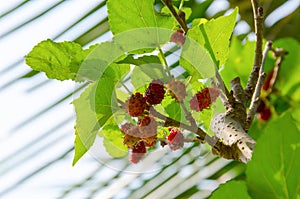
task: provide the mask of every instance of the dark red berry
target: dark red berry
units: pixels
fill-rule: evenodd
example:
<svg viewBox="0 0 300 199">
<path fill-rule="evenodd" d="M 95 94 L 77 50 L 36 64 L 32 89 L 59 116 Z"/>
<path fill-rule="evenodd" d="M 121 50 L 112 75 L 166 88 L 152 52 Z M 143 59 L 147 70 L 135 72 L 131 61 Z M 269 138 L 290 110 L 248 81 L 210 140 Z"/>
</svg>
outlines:
<svg viewBox="0 0 300 199">
<path fill-rule="evenodd" d="M 270 118 L 272 113 L 271 112 L 270 108 L 269 107 L 265 107 L 265 108 L 262 112 L 258 113 L 258 119 L 262 121 L 268 121 Z"/>
<path fill-rule="evenodd" d="M 184 83 L 180 81 L 177 81 L 173 79 L 169 81 L 167 85 L 167 92 L 173 97 L 171 98 L 175 98 L 175 99 L 180 102 L 181 101 L 185 98 L 187 94 L 186 93 L 186 87 Z"/>
<path fill-rule="evenodd" d="M 131 162 L 136 164 L 137 163 L 140 161 L 146 152 L 146 148 L 145 145 L 143 141 L 138 142 L 133 148 L 132 151 L 130 158 L 130 160 Z"/>
<path fill-rule="evenodd" d="M 149 104 L 153 105 L 161 103 L 162 99 L 163 100 L 165 92 L 164 86 L 162 81 L 158 80 L 153 80 L 149 85 L 147 89 L 145 94 L 146 100 Z"/>
<path fill-rule="evenodd" d="M 272 81 L 274 73 L 274 72 L 273 68 L 268 74 L 266 78 L 265 79 L 264 84 L 262 86 L 262 90 L 268 90 L 270 88 L 271 84 L 274 84 L 270 81 Z"/>
<path fill-rule="evenodd" d="M 219 95 L 220 94 L 218 89 L 214 88 L 204 88 L 203 90 L 194 95 L 192 99 L 190 101 L 190 108 L 193 110 L 197 111 L 201 111 L 207 108 L 216 100 Z"/>
<path fill-rule="evenodd" d="M 156 136 L 157 132 L 157 128 L 158 124 L 155 120 L 153 116 L 145 116 L 138 121 L 138 122 L 140 129 L 141 137 L 145 138 L 149 137 Z"/>
<path fill-rule="evenodd" d="M 186 38 L 183 31 L 182 30 L 178 30 L 172 34 L 170 40 L 170 42 L 173 42 L 181 46 L 183 46 L 185 42 Z"/>
<path fill-rule="evenodd" d="M 129 148 L 134 148 L 137 143 L 139 143 L 141 139 L 137 137 L 132 136 L 128 134 L 125 134 L 123 140 L 123 144 L 127 146 Z"/>
<path fill-rule="evenodd" d="M 171 128 L 169 136 L 167 138 L 169 142 L 170 143 L 168 143 L 171 150 L 176 150 L 182 148 L 184 144 L 184 137 L 180 130 L 175 128 Z"/>
<path fill-rule="evenodd" d="M 256 112 L 259 113 L 263 112 L 265 110 L 266 106 L 265 102 L 263 100 L 259 100 L 261 101 L 258 103 L 260 103 L 258 107 Z"/>
<path fill-rule="evenodd" d="M 137 93 L 132 95 L 131 96 L 125 103 L 125 108 L 130 116 L 139 116 L 143 115 L 144 111 L 146 107 L 146 100 L 141 93 Z"/>
</svg>

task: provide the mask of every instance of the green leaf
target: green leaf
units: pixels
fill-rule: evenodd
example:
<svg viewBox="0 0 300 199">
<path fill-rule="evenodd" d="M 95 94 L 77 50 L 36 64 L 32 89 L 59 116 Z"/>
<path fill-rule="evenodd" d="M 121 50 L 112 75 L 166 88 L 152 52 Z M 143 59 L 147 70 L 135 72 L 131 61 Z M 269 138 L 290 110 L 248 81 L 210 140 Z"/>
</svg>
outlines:
<svg viewBox="0 0 300 199">
<path fill-rule="evenodd" d="M 215 65 L 208 51 L 198 43 L 194 40 L 191 38 L 187 37 L 183 47 L 179 62 L 182 67 L 187 71 L 192 78 L 191 81 L 192 82 L 201 78 L 206 78 L 214 76 L 215 72 Z"/>
<path fill-rule="evenodd" d="M 251 199 L 247 192 L 247 187 L 245 182 L 243 181 L 236 181 L 232 180 L 232 181 L 227 182 L 224 184 L 220 185 L 218 189 L 215 190 L 209 198 L 212 199 L 228 198 L 234 199 Z"/>
<path fill-rule="evenodd" d="M 238 13 L 238 8 L 234 8 L 236 9 L 230 14 L 231 15 L 218 17 L 217 19 L 213 19 L 205 23 L 201 23 L 195 26 L 190 29 L 187 35 L 189 38 L 193 39 L 202 46 L 204 46 L 209 52 L 216 65 L 220 67 L 224 64 L 227 58 L 229 50 L 229 44 L 232 33 L 236 22 L 236 18 Z"/>
<path fill-rule="evenodd" d="M 280 199 L 287 198 L 300 198 L 300 178 L 299 174 L 300 162 L 300 132 L 296 126 L 294 121 L 290 113 L 286 113 L 281 117 L 276 120 L 271 120 L 263 131 L 261 136 L 257 142 L 253 156 L 251 161 L 248 163 L 246 172 L 247 176 L 247 183 L 250 193 L 253 198 L 276 198 Z"/>
<path fill-rule="evenodd" d="M 113 122 L 114 123 L 112 123 L 105 125 L 101 131 L 102 136 L 103 134 L 104 140 L 104 144 L 105 148 L 109 155 L 110 155 L 115 158 L 118 158 L 123 157 L 127 155 L 128 151 L 127 147 L 123 144 L 123 135 L 118 126 L 118 125 Z"/>
<path fill-rule="evenodd" d="M 112 63 L 117 62 L 125 58 L 125 52 L 119 45 L 114 42 L 102 42 L 104 43 L 100 43 L 97 47 L 93 48 L 93 50 L 80 66 L 77 73 L 77 77 L 76 78 L 80 80 L 84 79 L 88 79 L 93 81 L 97 81 L 101 77 L 106 75 L 108 78 L 117 79 L 119 78 L 118 71 L 125 65 L 121 66 L 117 66 Z M 112 75 L 112 73 L 108 71 L 112 69 L 106 69 L 109 67 L 116 68 L 116 67 L 119 69 L 114 69 Z M 123 67 L 121 71 L 130 69 L 128 68 L 124 69 Z M 103 73 L 106 71 L 106 74 Z M 129 67 L 128 64 L 127 67 Z"/>
<path fill-rule="evenodd" d="M 88 86 L 82 93 L 79 98 L 75 99 L 73 102 L 75 109 L 76 115 L 75 136 L 76 134 L 75 143 L 75 153 L 73 161 L 73 165 L 75 165 L 78 160 L 85 154 L 92 145 L 96 137 L 98 130 L 100 127 L 97 122 L 97 118 L 94 111 L 91 106 L 91 103 L 90 98 L 94 95 L 96 86 L 96 82 Z"/>
<path fill-rule="evenodd" d="M 86 89 L 80 96 L 79 98 L 73 101 L 75 107 L 76 117 L 76 125 L 75 154 L 73 162 L 73 166 L 92 145 L 100 128 L 104 126 L 106 122 L 110 119 L 113 114 L 118 108 L 116 102 L 115 86 L 117 82 L 124 74 L 128 72 L 130 66 L 119 68 L 121 66 L 117 64 L 114 64 L 107 67 L 103 75 L 98 81 L 91 84 Z"/>
<path fill-rule="evenodd" d="M 182 109 L 181 108 L 180 104 L 174 100 L 171 96 L 166 96 L 162 102 L 162 106 L 164 107 L 165 111 L 168 115 L 171 118 L 177 121 L 181 121 L 181 122 L 185 121 L 186 122 L 184 115 L 184 113 Z"/>
<path fill-rule="evenodd" d="M 107 4 L 110 29 L 114 35 L 128 30 L 140 28 L 155 27 L 163 28 L 172 29 L 174 20 L 172 16 L 168 14 L 157 13 L 154 8 L 154 0 L 129 0 L 125 1 L 113 0 L 108 0 Z"/>
<path fill-rule="evenodd" d="M 224 68 L 221 72 L 221 74 L 227 87 L 229 87 L 229 84 L 232 79 L 238 76 L 240 77 L 242 86 L 246 87 L 248 77 L 251 72 L 253 64 L 254 56 L 255 42 L 251 42 L 247 40 L 245 44 L 241 44 L 243 43 L 236 37 L 233 37 L 231 43 L 228 59 L 227 60 Z"/>
<path fill-rule="evenodd" d="M 31 50 L 26 57 L 26 64 L 30 66 L 33 70 L 38 71 L 45 72 L 48 78 L 52 79 L 63 80 L 69 80 L 67 79 L 76 80 L 77 71 L 83 61 L 95 46 L 93 46 L 89 49 L 85 50 L 84 51 L 80 45 L 74 42 L 64 41 L 66 42 L 54 42 L 49 39 L 44 41 L 43 41 L 38 44 Z"/>
<path fill-rule="evenodd" d="M 154 63 L 159 64 L 161 63 L 159 58 L 158 57 L 158 56 L 151 55 L 147 56 L 143 56 L 136 58 L 135 59 L 133 55 L 128 55 L 126 58 L 118 62 L 119 63 L 123 63 L 132 64 L 138 66 L 144 65 L 147 64 L 152 64 Z"/>
<path fill-rule="evenodd" d="M 152 64 L 148 63 L 150 64 L 146 64 L 138 66 L 137 66 L 132 70 L 131 81 L 131 82 L 135 88 L 137 88 L 145 86 L 155 79 L 161 79 L 159 80 L 164 81 L 168 78 L 166 74 L 162 65 L 153 63 Z"/>
<path fill-rule="evenodd" d="M 300 101 L 300 83 L 299 79 L 300 69 L 300 58 L 299 54 L 300 50 L 300 43 L 297 41 L 293 39 L 289 38 L 284 38 L 286 39 L 281 39 L 274 42 L 273 46 L 277 48 L 282 48 L 287 51 L 288 51 L 288 53 L 285 57 L 280 67 L 278 79 L 276 82 L 275 87 L 279 90 L 281 91 L 282 95 L 285 95 L 289 97 L 298 102 Z"/>
<path fill-rule="evenodd" d="M 75 127 L 75 139 L 74 143 L 75 147 L 75 152 L 72 165 L 73 167 L 77 162 L 88 150 L 88 149 L 83 143 L 80 138 L 80 136 L 79 136 L 77 131 Z"/>
</svg>

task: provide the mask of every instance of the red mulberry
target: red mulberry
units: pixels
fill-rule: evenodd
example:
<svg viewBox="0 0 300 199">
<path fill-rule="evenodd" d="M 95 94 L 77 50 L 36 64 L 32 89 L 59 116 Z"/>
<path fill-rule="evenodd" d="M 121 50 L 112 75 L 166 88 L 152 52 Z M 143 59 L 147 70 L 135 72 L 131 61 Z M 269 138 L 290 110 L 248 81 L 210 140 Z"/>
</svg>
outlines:
<svg viewBox="0 0 300 199">
<path fill-rule="evenodd" d="M 180 102 L 181 101 L 185 98 L 187 94 L 186 93 L 186 87 L 184 83 L 180 81 L 177 81 L 172 79 L 172 81 L 171 79 L 167 85 L 167 92 L 174 98 L 178 101 Z"/>
<path fill-rule="evenodd" d="M 138 122 L 140 129 L 141 137 L 145 138 L 155 136 L 157 133 L 157 128 L 158 124 L 152 116 L 144 116 L 143 118 L 138 121 Z"/>
<path fill-rule="evenodd" d="M 143 114 L 146 107 L 146 100 L 141 93 L 137 93 L 132 95 L 131 96 L 125 103 L 125 108 L 130 116 L 141 116 Z"/>
<path fill-rule="evenodd" d="M 140 142 L 136 144 L 132 150 L 131 157 L 130 155 L 130 160 L 131 162 L 136 164 L 137 163 L 140 161 L 146 152 L 146 148 L 144 143 L 145 142 L 141 141 Z"/>
<path fill-rule="evenodd" d="M 167 138 L 169 142 L 170 143 L 168 143 L 171 150 L 176 150 L 182 148 L 184 144 L 184 137 L 180 130 L 175 128 L 171 128 L 169 136 Z"/>
<path fill-rule="evenodd" d="M 193 110 L 197 111 L 201 111 L 207 108 L 211 105 L 211 103 L 215 101 L 219 95 L 219 93 L 218 89 L 214 88 L 204 88 L 203 90 L 194 95 L 192 99 L 190 101 L 190 108 Z"/>
<path fill-rule="evenodd" d="M 149 85 L 149 87 L 147 89 L 145 94 L 146 100 L 149 104 L 153 105 L 161 103 L 162 99 L 163 100 L 165 92 L 164 86 L 162 81 L 158 80 L 153 80 Z"/>
</svg>

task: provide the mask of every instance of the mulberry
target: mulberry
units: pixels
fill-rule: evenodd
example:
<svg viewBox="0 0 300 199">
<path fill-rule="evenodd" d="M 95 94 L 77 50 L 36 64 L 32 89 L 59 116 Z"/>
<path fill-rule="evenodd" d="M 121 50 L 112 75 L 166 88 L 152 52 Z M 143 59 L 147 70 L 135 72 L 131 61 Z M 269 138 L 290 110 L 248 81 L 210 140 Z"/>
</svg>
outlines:
<svg viewBox="0 0 300 199">
<path fill-rule="evenodd" d="M 143 141 L 138 142 L 133 148 L 132 151 L 130 158 L 130 160 L 131 162 L 136 164 L 137 163 L 140 161 L 146 152 L 146 148 L 145 145 Z"/>
<path fill-rule="evenodd" d="M 162 81 L 158 80 L 153 80 L 149 85 L 147 89 L 145 94 L 146 100 L 149 104 L 153 105 L 161 103 L 161 102 L 164 98 L 165 91 L 164 86 Z"/>
<path fill-rule="evenodd" d="M 190 108 L 193 110 L 197 111 L 201 111 L 207 108 L 211 105 L 211 103 L 215 101 L 219 95 L 220 94 L 218 89 L 214 88 L 204 88 L 203 90 L 194 95 L 192 99 L 190 101 Z"/>
<path fill-rule="evenodd" d="M 181 101 L 185 98 L 187 94 L 186 93 L 186 87 L 184 83 L 180 81 L 177 81 L 172 79 L 172 81 L 171 79 L 167 85 L 167 92 L 174 98 L 178 101 L 180 102 Z"/>
<path fill-rule="evenodd" d="M 171 150 L 176 150 L 182 148 L 184 144 L 184 137 L 180 130 L 175 128 L 171 128 L 169 136 L 167 138 L 169 142 L 170 143 L 168 143 Z"/>
<path fill-rule="evenodd" d="M 137 93 L 132 95 L 131 96 L 125 103 L 125 108 L 129 115 L 132 116 L 139 116 L 143 115 L 144 111 L 146 107 L 146 100 L 141 93 Z"/>
<path fill-rule="evenodd" d="M 157 128 L 158 124 L 152 116 L 144 116 L 143 118 L 138 121 L 138 122 L 140 129 L 141 137 L 145 138 L 149 137 L 156 136 L 157 132 Z"/>
<path fill-rule="evenodd" d="M 182 30 L 178 30 L 172 34 L 170 40 L 170 42 L 173 42 L 181 46 L 183 46 L 185 42 L 186 38 L 183 31 Z"/>
</svg>

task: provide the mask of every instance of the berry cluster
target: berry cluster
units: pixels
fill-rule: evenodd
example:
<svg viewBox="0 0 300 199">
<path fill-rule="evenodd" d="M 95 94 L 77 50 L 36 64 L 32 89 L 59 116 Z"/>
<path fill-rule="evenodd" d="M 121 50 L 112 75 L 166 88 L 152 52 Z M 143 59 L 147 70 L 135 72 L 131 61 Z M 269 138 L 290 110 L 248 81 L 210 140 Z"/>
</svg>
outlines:
<svg viewBox="0 0 300 199">
<path fill-rule="evenodd" d="M 123 133 L 123 144 L 131 151 L 130 160 L 133 163 L 138 163 L 143 157 L 147 151 L 147 147 L 151 147 L 155 145 L 157 141 L 157 131 L 158 123 L 151 114 L 150 109 L 153 106 L 161 103 L 166 93 L 178 102 L 182 102 L 187 96 L 185 83 L 172 79 L 166 85 L 166 89 L 162 80 L 153 80 L 149 85 L 144 94 L 144 95 L 138 92 L 130 96 L 128 100 L 126 100 L 124 107 L 129 116 L 136 117 L 137 124 L 126 123 L 121 126 L 121 130 Z M 206 108 L 208 108 L 211 104 L 219 95 L 219 90 L 212 88 L 204 88 L 202 91 L 197 93 L 190 101 L 190 106 L 192 110 L 201 111 Z M 169 129 L 170 132 L 166 140 L 165 144 L 168 144 L 171 150 L 177 150 L 183 147 L 184 143 L 184 137 L 180 129 L 171 127 Z"/>
<path fill-rule="evenodd" d="M 193 110 L 198 111 L 198 112 L 203 110 L 207 108 L 216 100 L 219 95 L 220 94 L 218 89 L 214 88 L 204 88 L 203 90 L 195 94 L 191 100 L 190 101 L 190 108 Z"/>
</svg>

